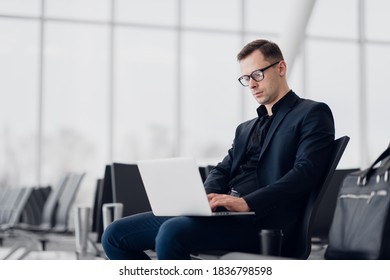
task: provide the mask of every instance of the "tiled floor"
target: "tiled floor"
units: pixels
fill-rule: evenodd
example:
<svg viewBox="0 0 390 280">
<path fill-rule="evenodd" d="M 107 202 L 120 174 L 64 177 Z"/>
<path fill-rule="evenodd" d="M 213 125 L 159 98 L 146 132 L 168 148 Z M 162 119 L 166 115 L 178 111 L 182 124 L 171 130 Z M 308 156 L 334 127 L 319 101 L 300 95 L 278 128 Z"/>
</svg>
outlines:
<svg viewBox="0 0 390 280">
<path fill-rule="evenodd" d="M 106 259 L 103 251 L 100 244 L 97 245 L 100 255 L 97 255 L 95 251 L 91 245 L 88 253 L 82 256 L 76 254 L 75 240 L 73 236 L 58 236 L 54 237 L 52 236 L 50 240 L 47 244 L 47 251 L 41 251 L 39 243 L 35 243 L 30 241 L 25 244 L 33 244 L 32 249 L 23 259 L 34 260 L 58 260 L 97 259 L 101 260 Z M 324 259 L 325 247 L 320 245 L 313 245 L 311 254 L 309 257 L 310 260 L 320 260 Z M 10 252 L 11 248 L 17 244 L 17 240 L 9 240 L 5 239 L 4 245 L 0 247 L 0 259 L 2 259 Z M 12 255 L 9 259 L 18 259 L 24 252 L 23 250 Z M 155 255 L 151 252 L 151 257 L 155 259 Z"/>
<path fill-rule="evenodd" d="M 77 259 L 76 250 L 75 240 L 74 236 L 70 235 L 65 236 L 57 235 L 48 235 L 47 238 L 49 240 L 46 244 L 46 250 L 42 252 L 42 245 L 34 235 L 29 236 L 27 235 L 22 238 L 17 238 L 13 237 L 4 239 L 3 246 L 0 247 L 0 259 L 4 259 L 7 255 L 9 257 L 6 259 L 20 259 L 23 255 L 23 259 L 40 259 L 49 260 L 47 259 L 72 260 Z M 10 256 L 10 252 L 13 252 Z"/>
<path fill-rule="evenodd" d="M 102 260 L 106 258 L 101 257 L 97 257 L 93 255 L 88 255 L 81 257 L 77 257 L 76 253 L 75 252 L 67 251 L 46 251 L 44 252 L 40 251 L 34 251 L 36 252 L 31 252 L 24 258 L 22 259 L 31 260 L 70 260 L 85 259 L 92 260 L 90 259 Z M 310 255 L 309 260 L 323 260 L 323 251 L 315 251 Z M 0 260 L 4 256 L 7 251 L 5 248 L 0 248 Z"/>
</svg>

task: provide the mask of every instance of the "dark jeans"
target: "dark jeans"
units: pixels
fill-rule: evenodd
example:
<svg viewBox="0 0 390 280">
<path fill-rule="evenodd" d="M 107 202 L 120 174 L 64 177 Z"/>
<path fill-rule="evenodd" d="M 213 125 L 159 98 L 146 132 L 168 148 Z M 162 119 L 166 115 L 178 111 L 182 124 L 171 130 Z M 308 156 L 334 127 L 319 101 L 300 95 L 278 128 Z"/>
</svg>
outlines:
<svg viewBox="0 0 390 280">
<path fill-rule="evenodd" d="M 158 259 L 171 259 L 175 260 L 186 259 L 190 259 L 190 254 L 207 250 L 219 250 L 236 251 L 258 253 L 259 249 L 259 244 L 258 229 L 255 222 L 255 217 L 250 215 L 236 216 L 208 217 L 190 217 L 186 216 L 172 217 L 160 217 L 154 216 L 151 212 L 147 212 L 126 217 L 118 220 L 109 225 L 102 235 L 102 244 L 106 254 L 109 259 L 150 259 L 144 251 L 150 249 L 155 250 Z"/>
</svg>

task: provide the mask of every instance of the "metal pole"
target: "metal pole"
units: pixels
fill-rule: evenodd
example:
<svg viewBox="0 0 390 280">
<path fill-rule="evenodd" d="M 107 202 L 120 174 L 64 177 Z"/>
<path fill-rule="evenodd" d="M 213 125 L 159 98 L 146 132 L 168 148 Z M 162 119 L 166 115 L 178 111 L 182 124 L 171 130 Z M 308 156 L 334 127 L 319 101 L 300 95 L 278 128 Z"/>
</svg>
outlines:
<svg viewBox="0 0 390 280">
<path fill-rule="evenodd" d="M 295 59 L 298 53 L 302 43 L 305 39 L 305 35 L 306 27 L 311 15 L 316 0 L 296 0 L 294 1 L 289 1 L 290 9 L 289 15 L 287 19 L 281 35 L 279 44 L 284 53 L 284 57 L 286 61 L 288 66 L 288 70 L 287 75 L 291 74 L 293 68 Z"/>
<path fill-rule="evenodd" d="M 182 81 L 181 83 L 182 77 L 182 44 L 181 39 L 182 41 L 182 22 L 181 18 L 182 8 L 181 0 L 177 0 L 178 9 L 177 14 L 176 45 L 177 50 L 176 61 L 176 115 L 174 121 L 175 125 L 174 134 L 175 132 L 173 152 L 173 156 L 179 156 L 182 151 L 182 120 L 181 122 L 182 116 Z"/>
<path fill-rule="evenodd" d="M 44 116 L 43 118 L 44 90 L 44 70 L 45 64 L 44 66 L 45 61 L 44 57 L 45 39 L 45 0 L 42 0 L 41 5 L 40 27 L 39 48 L 39 68 L 38 72 L 39 77 L 38 86 L 38 112 L 37 143 L 37 162 L 36 167 L 37 185 L 40 186 L 42 182 L 42 174 L 43 154 L 42 150 L 43 144 L 43 124 Z"/>
<path fill-rule="evenodd" d="M 365 13 L 364 15 L 365 7 L 365 0 L 359 0 L 358 5 L 359 16 L 358 16 L 359 38 L 358 36 L 359 46 L 359 92 L 359 109 L 358 113 L 360 126 L 359 130 L 360 148 L 359 146 L 360 156 L 360 166 L 368 166 L 367 146 L 368 148 L 367 131 L 367 110 L 366 106 L 367 102 L 366 93 L 366 43 L 365 20 Z"/>
<path fill-rule="evenodd" d="M 115 90 L 114 79 L 115 57 L 115 23 L 114 25 L 115 18 L 115 0 L 111 0 L 111 10 L 109 28 L 110 26 L 109 35 L 109 75 L 108 96 L 109 100 L 108 117 L 108 146 L 109 144 L 108 151 L 108 158 L 109 162 L 113 162 L 114 153 L 115 133 L 114 129 L 115 125 L 114 120 L 115 122 L 114 114 L 115 108 Z"/>
</svg>

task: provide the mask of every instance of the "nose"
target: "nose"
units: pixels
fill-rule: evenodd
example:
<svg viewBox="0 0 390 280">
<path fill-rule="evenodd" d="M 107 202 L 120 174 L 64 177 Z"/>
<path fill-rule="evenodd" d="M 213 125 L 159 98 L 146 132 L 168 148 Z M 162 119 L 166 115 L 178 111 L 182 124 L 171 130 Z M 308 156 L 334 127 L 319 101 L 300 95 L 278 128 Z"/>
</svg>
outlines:
<svg viewBox="0 0 390 280">
<path fill-rule="evenodd" d="M 249 88 L 252 89 L 257 87 L 257 82 L 252 78 L 250 78 L 249 83 Z"/>
</svg>

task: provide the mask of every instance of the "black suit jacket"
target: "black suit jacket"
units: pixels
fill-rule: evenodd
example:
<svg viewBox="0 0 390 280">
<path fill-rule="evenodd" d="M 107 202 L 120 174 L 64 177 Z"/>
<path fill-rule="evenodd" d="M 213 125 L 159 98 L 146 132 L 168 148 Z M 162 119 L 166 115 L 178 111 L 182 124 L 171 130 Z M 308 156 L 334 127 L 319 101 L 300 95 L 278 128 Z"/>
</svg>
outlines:
<svg viewBox="0 0 390 280">
<path fill-rule="evenodd" d="M 286 99 L 276 114 L 267 134 L 262 147 L 257 165 L 257 190 L 249 194 L 245 194 L 244 198 L 253 212 L 255 210 L 258 228 L 280 228 L 284 230 L 286 238 L 293 231 L 305 205 L 305 201 L 311 189 L 319 185 L 325 169 L 334 139 L 334 122 L 331 110 L 326 104 L 300 98 L 292 91 L 287 94 Z M 210 173 L 205 182 L 206 193 L 228 193 L 228 183 L 237 173 L 238 169 L 245 154 L 247 145 L 258 118 L 240 124 L 237 128 L 233 144 L 227 155 Z"/>
</svg>

